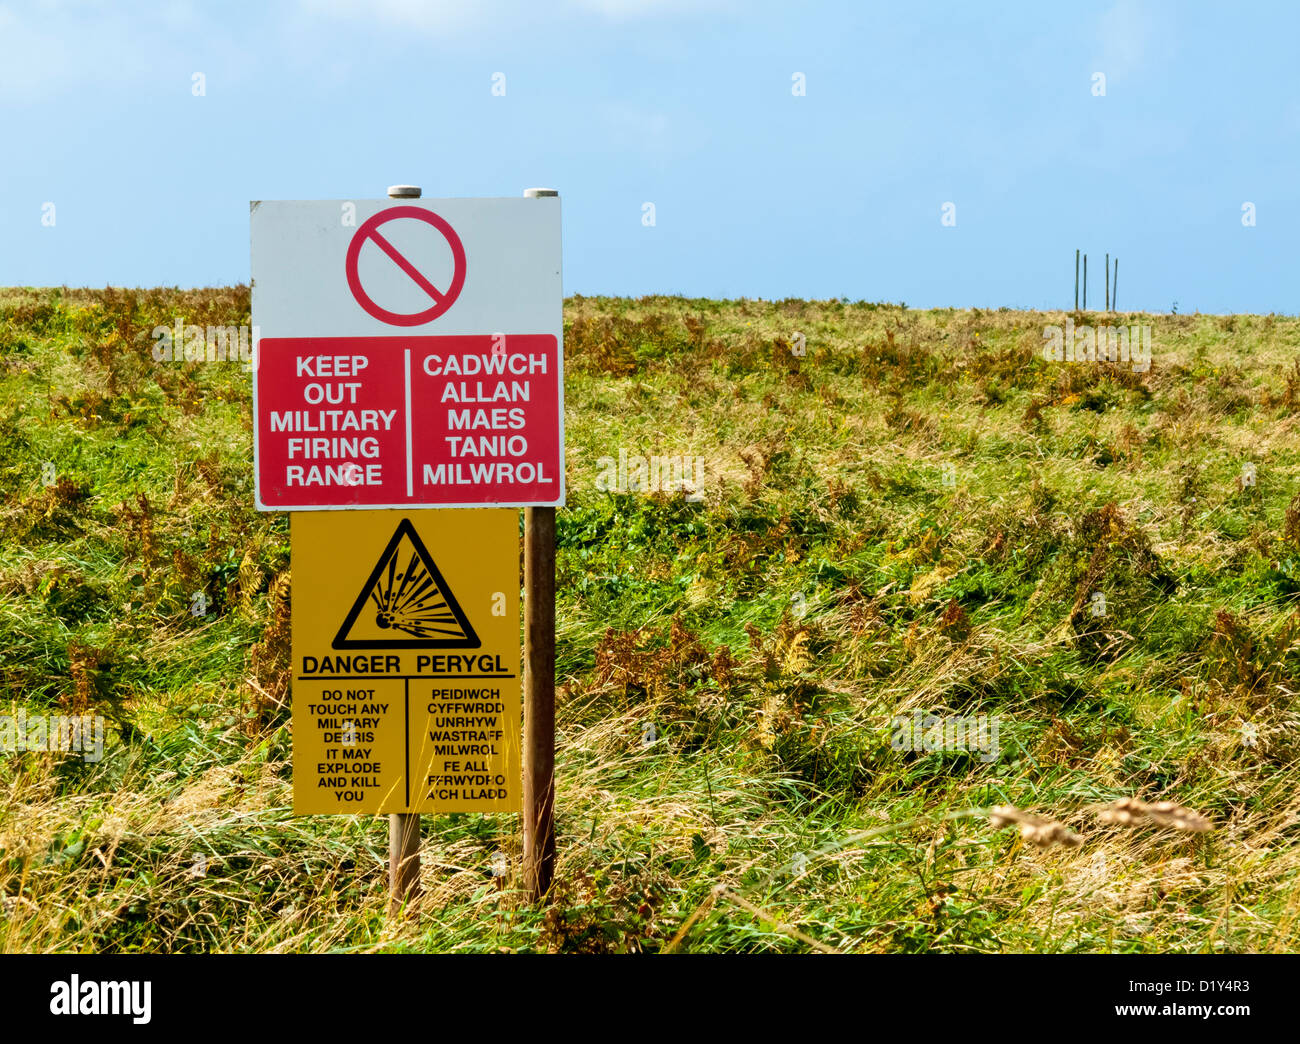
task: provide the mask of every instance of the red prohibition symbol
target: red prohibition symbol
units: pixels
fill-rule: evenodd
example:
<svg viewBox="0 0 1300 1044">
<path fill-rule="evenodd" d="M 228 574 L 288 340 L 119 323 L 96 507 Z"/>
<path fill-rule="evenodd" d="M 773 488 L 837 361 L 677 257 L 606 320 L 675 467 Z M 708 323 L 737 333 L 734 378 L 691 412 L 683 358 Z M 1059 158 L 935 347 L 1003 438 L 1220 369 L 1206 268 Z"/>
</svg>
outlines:
<svg viewBox="0 0 1300 1044">
<path fill-rule="evenodd" d="M 399 206 L 382 211 L 364 222 L 353 236 L 346 257 L 346 272 L 349 288 L 359 304 L 371 316 L 391 325 L 408 327 L 425 324 L 445 313 L 456 300 L 463 287 L 466 273 L 466 258 L 463 245 L 458 235 L 448 222 L 429 210 L 412 206 Z M 373 242 L 418 286 L 429 296 L 433 303 L 428 309 L 412 314 L 393 312 L 378 306 L 365 291 L 358 274 L 358 262 L 362 247 L 368 242 Z M 378 230 L 380 226 L 390 221 L 409 217 L 433 226 L 446 240 L 451 250 L 454 264 L 452 282 L 445 291 L 439 290 Z"/>
</svg>

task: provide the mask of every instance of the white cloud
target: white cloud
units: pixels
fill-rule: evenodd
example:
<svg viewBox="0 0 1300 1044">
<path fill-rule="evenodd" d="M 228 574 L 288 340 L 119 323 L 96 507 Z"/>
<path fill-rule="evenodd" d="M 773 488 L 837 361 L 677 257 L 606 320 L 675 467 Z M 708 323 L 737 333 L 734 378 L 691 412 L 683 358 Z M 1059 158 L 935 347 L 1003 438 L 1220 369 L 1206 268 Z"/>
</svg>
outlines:
<svg viewBox="0 0 1300 1044">
<path fill-rule="evenodd" d="M 369 23 L 441 36 L 450 36 L 480 30 L 505 33 L 537 24 L 597 15 L 611 22 L 733 9 L 735 0 L 566 0 L 558 12 L 533 0 L 383 0 L 299 0 L 300 9 L 308 14 Z"/>
<path fill-rule="evenodd" d="M 212 33 L 190 1 L 179 0 L 147 6 L 108 0 L 37 0 L 33 2 L 0 4 L 0 98 L 42 100 L 74 90 L 102 88 L 157 78 L 159 55 L 167 55 L 199 38 L 211 42 Z"/>
<path fill-rule="evenodd" d="M 308 26 L 370 28 L 440 40 L 472 38 L 481 42 L 521 35 L 556 21 L 584 25 L 695 16 L 729 8 L 735 0 L 563 0 L 558 9 L 529 0 L 298 0 L 287 21 L 280 17 L 285 10 L 269 6 L 250 16 L 240 7 L 207 6 L 183 0 L 0 0 L 0 100 L 41 101 L 79 90 L 93 90 L 158 81 L 159 74 L 180 76 L 170 65 L 181 60 L 221 67 L 231 77 L 252 63 L 250 56 L 271 41 L 290 53 Z M 187 65 L 176 89 L 188 92 L 190 69 Z M 241 11 L 239 25 L 226 16 L 227 11 Z"/>
<path fill-rule="evenodd" d="M 1119 81 L 1142 68 L 1150 59 L 1151 45 L 1158 31 L 1156 20 L 1146 6 L 1136 0 L 1121 0 L 1101 15 L 1097 26 L 1102 48 L 1094 61 L 1093 71 L 1105 72 L 1108 81 Z"/>
<path fill-rule="evenodd" d="M 719 0 L 570 0 L 569 7 L 603 15 L 608 18 L 618 20 L 688 12 L 701 14 L 711 10 L 729 10 L 735 5 Z"/>
<path fill-rule="evenodd" d="M 444 2 L 437 0 L 300 0 L 300 8 L 306 14 L 373 23 L 394 28 L 414 30 L 426 33 L 453 33 L 509 15 L 509 8 L 527 9 L 528 5 L 502 0 L 480 0 L 476 3 Z"/>
<path fill-rule="evenodd" d="M 38 98 L 61 86 L 70 86 L 87 78 L 88 71 L 94 68 L 94 41 L 107 48 L 127 47 L 129 43 L 111 10 L 98 3 L 43 3 L 0 6 L 0 95 L 28 99 Z M 116 70 L 109 68 L 108 75 L 116 75 Z"/>
</svg>

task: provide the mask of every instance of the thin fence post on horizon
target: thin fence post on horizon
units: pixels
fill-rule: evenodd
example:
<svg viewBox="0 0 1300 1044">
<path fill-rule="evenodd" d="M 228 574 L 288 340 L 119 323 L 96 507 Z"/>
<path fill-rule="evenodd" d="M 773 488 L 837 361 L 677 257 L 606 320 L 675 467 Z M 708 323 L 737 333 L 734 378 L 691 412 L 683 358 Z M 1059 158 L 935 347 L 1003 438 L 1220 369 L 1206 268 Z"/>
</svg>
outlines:
<svg viewBox="0 0 1300 1044">
<path fill-rule="evenodd" d="M 1077 313 L 1079 309 L 1079 276 L 1080 250 L 1076 248 L 1074 279 L 1074 309 Z"/>
</svg>

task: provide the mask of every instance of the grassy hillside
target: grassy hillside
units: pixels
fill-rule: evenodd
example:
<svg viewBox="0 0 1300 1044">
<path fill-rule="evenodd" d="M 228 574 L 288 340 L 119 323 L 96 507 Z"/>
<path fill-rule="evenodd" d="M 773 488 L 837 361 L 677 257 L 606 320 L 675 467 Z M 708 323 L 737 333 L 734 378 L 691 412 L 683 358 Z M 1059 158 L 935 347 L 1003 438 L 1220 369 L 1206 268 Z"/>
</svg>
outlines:
<svg viewBox="0 0 1300 1044">
<path fill-rule="evenodd" d="M 558 881 L 554 904 L 538 910 L 519 898 L 517 816 L 427 817 L 423 841 L 425 901 L 416 917 L 387 919 L 384 819 L 291 816 L 287 692 L 288 519 L 252 510 L 250 380 L 238 363 L 155 363 L 149 331 L 156 325 L 249 323 L 246 288 L 195 292 L 0 291 L 0 713 L 102 713 L 109 723 L 102 761 L 42 752 L 0 754 L 0 948 L 7 950 L 411 950 L 1294 951 L 1300 914 L 1297 694 L 1300 690 L 1300 321 L 1280 317 L 1118 316 L 1153 328 L 1152 368 L 1043 360 L 1043 329 L 1065 313 L 922 311 L 865 303 L 573 298 L 565 304 L 569 507 L 558 512 Z M 703 457 L 702 498 L 596 488 L 619 454 Z M 896 714 L 996 720 L 998 752 L 896 749 Z M 1121 798 L 1173 802 L 1189 812 L 1102 815 Z M 1016 830 L 1006 804 L 1062 826 Z"/>
</svg>

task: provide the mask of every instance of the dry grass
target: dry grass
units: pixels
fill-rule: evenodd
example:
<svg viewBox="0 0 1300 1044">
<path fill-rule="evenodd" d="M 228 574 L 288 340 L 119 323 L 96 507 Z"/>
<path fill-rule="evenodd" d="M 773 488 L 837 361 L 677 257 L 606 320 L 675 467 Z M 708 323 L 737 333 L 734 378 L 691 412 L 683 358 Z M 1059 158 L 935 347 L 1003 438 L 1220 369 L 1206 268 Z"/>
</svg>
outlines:
<svg viewBox="0 0 1300 1044">
<path fill-rule="evenodd" d="M 236 366 L 152 363 L 148 333 L 154 324 L 248 322 L 246 289 L 187 292 L 0 291 L 0 640 L 0 701 L 33 713 L 91 709 L 108 718 L 109 747 L 98 765 L 44 752 L 0 757 L 0 946 L 7 950 L 387 950 L 1294 951 L 1300 895 L 1296 693 L 1300 691 L 1300 322 L 1280 317 L 1119 316 L 1155 328 L 1151 371 L 1043 361 L 1041 331 L 1066 313 L 931 311 L 841 302 L 572 299 L 565 305 L 569 506 L 559 514 L 559 864 L 554 902 L 538 909 L 520 897 L 517 816 L 452 816 L 426 819 L 420 908 L 386 917 L 384 823 L 373 817 L 293 818 L 290 809 L 285 518 L 251 510 L 247 376 Z M 704 457 L 704 499 L 597 491 L 597 460 L 620 452 Z M 897 747 L 893 722 L 915 716 L 998 718 L 999 752 Z M 215 608 L 202 620 L 189 613 L 196 590 Z"/>
</svg>

